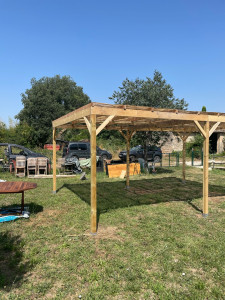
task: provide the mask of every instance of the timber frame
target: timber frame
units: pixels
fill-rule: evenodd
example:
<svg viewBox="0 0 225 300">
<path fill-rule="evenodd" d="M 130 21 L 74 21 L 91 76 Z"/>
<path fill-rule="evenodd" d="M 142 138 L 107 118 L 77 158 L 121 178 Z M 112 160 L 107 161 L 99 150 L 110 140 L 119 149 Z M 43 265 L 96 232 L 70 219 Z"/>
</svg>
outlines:
<svg viewBox="0 0 225 300">
<path fill-rule="evenodd" d="M 178 133 L 183 141 L 184 147 L 187 138 L 191 133 L 200 132 L 204 138 L 203 183 L 203 215 L 205 218 L 208 214 L 208 171 L 209 149 L 209 138 L 216 129 L 225 129 L 225 113 L 221 113 L 188 111 L 173 109 L 161 109 L 149 107 L 122 105 L 115 105 L 92 102 L 84 106 L 57 119 L 52 122 L 53 130 L 53 193 L 56 193 L 56 132 L 57 128 L 64 129 L 74 128 L 75 129 L 88 129 L 90 134 L 91 146 L 91 233 L 95 234 L 97 231 L 97 204 L 96 181 L 96 136 L 103 130 L 118 130 L 125 138 L 127 142 L 127 150 L 129 150 L 130 141 L 133 134 L 138 131 L 165 131 Z M 183 151 L 183 182 L 185 182 L 185 151 Z M 129 175 L 126 178 L 126 187 L 129 188 Z M 127 161 L 127 174 L 129 174 L 129 159 Z"/>
</svg>

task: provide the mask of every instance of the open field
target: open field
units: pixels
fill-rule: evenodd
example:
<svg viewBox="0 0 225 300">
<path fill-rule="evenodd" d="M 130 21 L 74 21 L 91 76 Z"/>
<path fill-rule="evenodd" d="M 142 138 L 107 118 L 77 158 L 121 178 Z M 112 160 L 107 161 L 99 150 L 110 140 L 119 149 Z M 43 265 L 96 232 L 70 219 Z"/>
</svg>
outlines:
<svg viewBox="0 0 225 300">
<path fill-rule="evenodd" d="M 89 235 L 90 219 L 90 176 L 87 175 L 88 180 L 80 182 L 79 177 L 57 179 L 58 194 L 52 195 L 52 179 L 27 179 L 38 184 L 38 189 L 25 192 L 25 204 L 29 206 L 31 214 L 30 219 L 0 224 L 0 299 L 79 299 L 79 295 L 84 299 L 215 299 L 225 299 L 225 175 L 224 171 L 214 170 L 210 172 L 210 183 L 209 218 L 203 218 L 201 214 L 202 204 L 202 169 L 187 167 L 187 181 L 184 185 L 181 180 L 182 168 L 159 169 L 156 174 L 136 176 L 131 178 L 131 187 L 129 191 L 124 190 L 124 180 L 107 178 L 104 174 L 98 174 L 98 215 L 99 227 L 97 236 Z M 1 206 L 20 204 L 20 195 L 0 195 Z M 0 173 L 0 179 L 20 180 L 9 174 Z"/>
</svg>

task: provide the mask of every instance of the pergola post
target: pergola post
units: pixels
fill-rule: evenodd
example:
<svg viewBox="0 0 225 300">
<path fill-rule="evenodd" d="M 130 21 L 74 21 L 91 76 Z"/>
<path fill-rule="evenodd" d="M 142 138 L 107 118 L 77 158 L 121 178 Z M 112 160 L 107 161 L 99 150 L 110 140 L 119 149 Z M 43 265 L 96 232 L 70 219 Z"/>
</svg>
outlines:
<svg viewBox="0 0 225 300">
<path fill-rule="evenodd" d="M 53 127 L 53 193 L 56 193 L 56 129 L 57 128 Z"/>
<path fill-rule="evenodd" d="M 96 185 L 96 115 L 92 114 L 90 117 L 90 121 L 91 129 L 90 127 L 91 133 L 91 232 L 92 234 L 96 234 L 97 230 L 97 208 Z"/>
<path fill-rule="evenodd" d="M 126 162 L 126 189 L 129 189 L 130 175 L 129 177 L 130 173 L 130 143 L 131 137 L 128 135 L 126 139 L 126 149 L 127 153 Z"/>
<path fill-rule="evenodd" d="M 183 175 L 183 183 L 185 183 L 186 177 L 186 139 L 184 139 L 183 142 L 183 173 L 182 171 Z"/>
<path fill-rule="evenodd" d="M 126 159 L 126 189 L 129 189 L 130 175 L 129 177 L 130 173 L 130 142 L 132 137 L 135 133 L 135 131 L 131 131 L 129 130 L 127 131 L 127 135 L 124 134 L 122 130 L 123 129 L 119 130 L 123 137 L 125 138 L 126 142 L 126 150 L 127 154 Z"/>
<path fill-rule="evenodd" d="M 208 169 L 209 151 L 209 121 L 206 121 L 204 128 L 205 134 L 204 144 L 203 147 L 204 152 L 203 167 L 203 217 L 207 217 L 208 215 Z"/>
<path fill-rule="evenodd" d="M 183 142 L 182 157 L 182 179 L 183 183 L 185 183 L 186 177 L 186 141 L 189 135 L 187 132 L 187 134 L 183 134 L 179 133 L 179 135 Z"/>
</svg>

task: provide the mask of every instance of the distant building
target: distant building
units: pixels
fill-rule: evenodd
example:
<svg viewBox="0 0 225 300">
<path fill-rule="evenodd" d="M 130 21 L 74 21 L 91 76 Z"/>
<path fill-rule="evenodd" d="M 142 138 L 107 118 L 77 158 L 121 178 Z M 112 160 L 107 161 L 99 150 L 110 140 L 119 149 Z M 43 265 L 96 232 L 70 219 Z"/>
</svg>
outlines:
<svg viewBox="0 0 225 300">
<path fill-rule="evenodd" d="M 221 152 L 225 151 L 225 130 L 218 130 L 213 133 L 210 138 L 210 144 L 211 152 L 214 153 L 223 153 Z M 167 142 L 161 147 L 163 153 L 170 153 L 174 151 L 182 151 L 183 143 L 181 139 L 177 136 L 172 133 L 171 132 Z M 197 133 L 193 133 L 188 137 L 187 142 L 189 142 L 193 139 L 196 134 Z"/>
</svg>

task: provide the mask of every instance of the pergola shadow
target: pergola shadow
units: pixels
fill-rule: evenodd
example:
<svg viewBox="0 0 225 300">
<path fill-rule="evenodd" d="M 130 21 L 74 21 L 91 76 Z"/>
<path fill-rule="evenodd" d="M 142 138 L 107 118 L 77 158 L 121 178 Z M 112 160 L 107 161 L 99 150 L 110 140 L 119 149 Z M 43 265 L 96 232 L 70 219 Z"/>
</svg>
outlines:
<svg viewBox="0 0 225 300">
<path fill-rule="evenodd" d="M 174 177 L 165 177 L 163 178 L 158 178 L 135 180 L 130 181 L 130 187 L 127 191 L 125 188 L 125 183 L 121 181 L 113 182 L 101 182 L 97 184 L 97 207 L 98 221 L 101 214 L 105 213 L 109 210 L 134 206 L 147 205 L 151 205 L 164 202 L 182 201 L 188 203 L 197 211 L 202 212 L 202 210 L 191 202 L 195 199 L 202 197 L 202 184 L 195 181 L 187 180 L 184 185 L 181 179 Z M 61 188 L 66 188 L 79 196 L 82 200 L 90 205 L 90 183 L 78 183 L 74 184 L 64 184 Z M 210 192 L 215 196 L 221 196 L 225 195 L 225 187 L 210 185 Z"/>
</svg>

